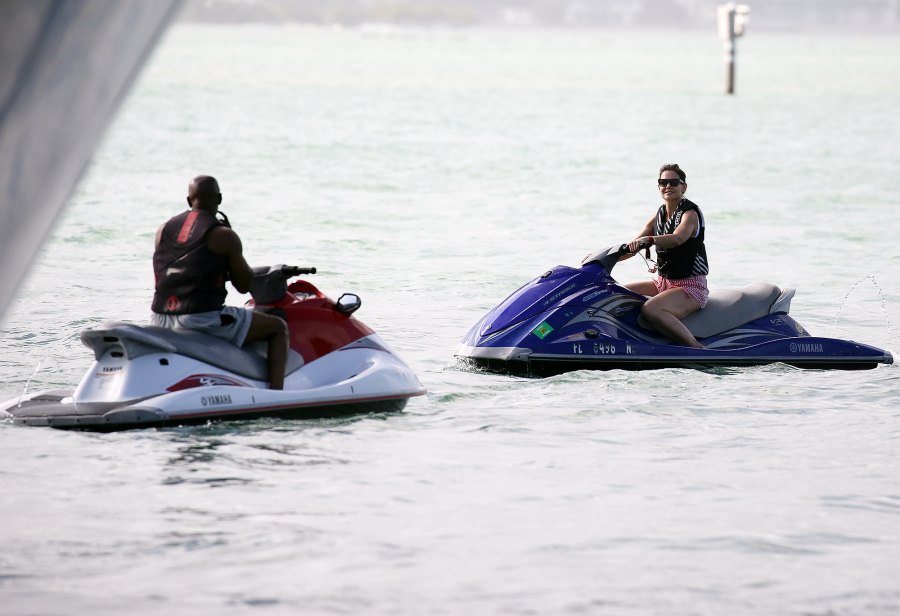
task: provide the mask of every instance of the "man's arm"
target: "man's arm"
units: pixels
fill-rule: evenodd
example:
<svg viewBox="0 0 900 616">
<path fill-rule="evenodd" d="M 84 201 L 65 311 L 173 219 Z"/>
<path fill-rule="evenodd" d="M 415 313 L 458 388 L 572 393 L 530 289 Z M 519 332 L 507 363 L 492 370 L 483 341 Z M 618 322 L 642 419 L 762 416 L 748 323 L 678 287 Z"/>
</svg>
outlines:
<svg viewBox="0 0 900 616">
<path fill-rule="evenodd" d="M 219 226 L 212 229 L 207 236 L 207 246 L 213 253 L 225 256 L 227 260 L 232 284 L 236 290 L 243 294 L 249 292 L 253 276 L 252 270 L 242 254 L 242 244 L 238 235 L 232 230 L 223 226 Z"/>
</svg>

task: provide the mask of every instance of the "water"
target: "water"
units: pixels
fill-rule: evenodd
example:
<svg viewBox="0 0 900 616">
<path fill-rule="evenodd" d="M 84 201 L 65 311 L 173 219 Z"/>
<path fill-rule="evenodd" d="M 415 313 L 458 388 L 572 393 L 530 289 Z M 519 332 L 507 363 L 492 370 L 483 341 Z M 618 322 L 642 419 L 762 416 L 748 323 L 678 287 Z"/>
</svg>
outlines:
<svg viewBox="0 0 900 616">
<path fill-rule="evenodd" d="M 0 537 L 0 597 L 4 614 L 551 614 L 880 614 L 900 611 L 900 483 L 897 479 L 900 387 L 896 366 L 857 373 L 802 371 L 783 366 L 713 371 L 579 372 L 536 381 L 462 371 L 451 359 L 457 341 L 482 314 L 522 283 L 556 264 L 577 264 L 587 252 L 630 239 L 656 208 L 655 171 L 663 162 L 678 162 L 688 173 L 689 195 L 707 215 L 712 287 L 740 286 L 760 279 L 799 290 L 791 313 L 810 330 L 897 350 L 899 248 L 892 232 L 900 188 L 895 138 L 900 132 L 900 83 L 888 59 L 900 54 L 896 38 L 756 33 L 739 41 L 737 97 L 724 97 L 720 42 L 711 33 L 385 30 L 181 26 L 172 29 L 119 116 L 3 327 L 0 398 L 76 383 L 91 359 L 77 338 L 80 329 L 109 320 L 146 320 L 152 284 L 150 260 L 155 227 L 183 206 L 187 181 L 198 172 L 216 175 L 251 264 L 292 263 L 319 267 L 315 282 L 332 297 L 353 290 L 364 298 L 360 315 L 413 366 L 429 392 L 401 413 L 305 423 L 268 421 L 97 435 L 0 425 L 3 533 Z M 647 276 L 638 259 L 615 271 L 623 282 Z"/>
</svg>

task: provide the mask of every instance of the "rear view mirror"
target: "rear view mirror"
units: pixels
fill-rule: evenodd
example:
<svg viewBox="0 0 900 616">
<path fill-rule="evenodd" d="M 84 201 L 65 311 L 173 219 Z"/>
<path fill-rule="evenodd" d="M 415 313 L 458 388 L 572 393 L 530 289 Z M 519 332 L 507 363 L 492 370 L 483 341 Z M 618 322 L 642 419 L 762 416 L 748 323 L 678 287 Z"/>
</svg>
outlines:
<svg viewBox="0 0 900 616">
<path fill-rule="evenodd" d="M 349 293 L 344 293 L 337 301 L 335 305 L 335 310 L 348 316 L 357 310 L 361 305 L 361 300 L 358 295 Z"/>
</svg>

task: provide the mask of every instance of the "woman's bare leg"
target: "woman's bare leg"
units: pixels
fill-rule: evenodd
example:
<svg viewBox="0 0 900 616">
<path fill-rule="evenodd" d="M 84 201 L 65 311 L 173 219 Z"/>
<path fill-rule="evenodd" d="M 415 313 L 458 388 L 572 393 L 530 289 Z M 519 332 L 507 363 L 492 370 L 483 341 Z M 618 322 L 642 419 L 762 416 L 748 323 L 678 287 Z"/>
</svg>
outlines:
<svg viewBox="0 0 900 616">
<path fill-rule="evenodd" d="M 656 285 L 653 281 L 641 281 L 637 282 L 630 282 L 622 286 L 642 295 L 650 297 L 656 296 L 658 292 Z"/>
<path fill-rule="evenodd" d="M 684 318 L 700 309 L 700 305 L 680 289 L 674 288 L 664 291 L 646 301 L 642 309 L 642 314 L 655 329 L 680 345 L 695 348 L 704 348 L 696 339 L 682 322 Z"/>
</svg>

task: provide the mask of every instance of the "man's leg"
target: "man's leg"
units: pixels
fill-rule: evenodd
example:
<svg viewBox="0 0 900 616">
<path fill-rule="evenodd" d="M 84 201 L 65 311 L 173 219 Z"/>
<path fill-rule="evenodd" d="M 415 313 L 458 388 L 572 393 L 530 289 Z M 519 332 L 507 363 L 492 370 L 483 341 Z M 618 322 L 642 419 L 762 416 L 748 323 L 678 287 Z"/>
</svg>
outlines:
<svg viewBox="0 0 900 616">
<path fill-rule="evenodd" d="M 251 314 L 251 322 L 244 344 L 259 341 L 267 341 L 268 345 L 267 354 L 267 361 L 269 376 L 269 388 L 279 390 L 283 389 L 287 356 L 289 345 L 288 329 L 285 321 L 278 317 L 254 311 Z"/>
</svg>

